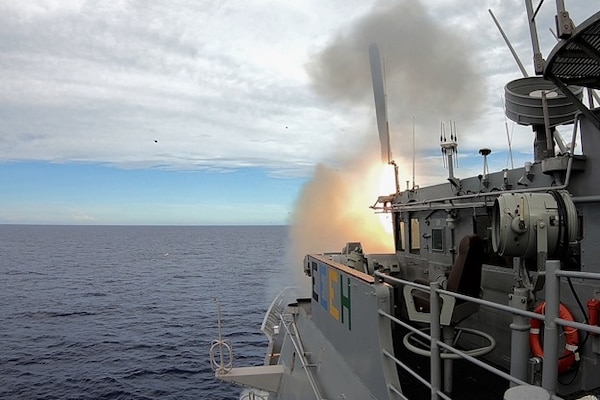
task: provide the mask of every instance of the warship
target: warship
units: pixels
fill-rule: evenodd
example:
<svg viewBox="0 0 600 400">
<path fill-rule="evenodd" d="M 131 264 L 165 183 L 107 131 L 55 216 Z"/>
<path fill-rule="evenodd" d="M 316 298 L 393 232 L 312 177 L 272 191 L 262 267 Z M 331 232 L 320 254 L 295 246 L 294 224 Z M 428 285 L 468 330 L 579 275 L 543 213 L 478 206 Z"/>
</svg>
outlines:
<svg viewBox="0 0 600 400">
<path fill-rule="evenodd" d="M 211 358 L 217 379 L 245 386 L 242 399 L 507 399 L 600 399 L 600 109 L 594 106 L 600 86 L 600 10 L 575 27 L 562 0 L 556 0 L 556 45 L 545 59 L 540 52 L 534 10 L 530 0 L 525 1 L 533 52 L 535 76 L 520 78 L 505 85 L 505 113 L 509 119 L 534 131 L 533 159 L 520 167 L 490 173 L 487 161 L 491 149 L 480 149 L 484 169 L 476 176 L 461 178 L 455 175 L 458 142 L 452 126 L 448 136 L 442 131 L 440 145 L 448 177 L 438 185 L 400 189 L 396 172 L 396 192 L 378 197 L 372 209 L 390 214 L 393 227 L 394 253 L 366 255 L 360 242 L 349 242 L 340 252 L 306 255 L 302 266 L 312 285 L 309 298 L 296 298 L 289 289 L 279 294 L 268 310 L 261 328 L 269 340 L 264 366 L 233 367 L 230 344 L 220 337 L 212 343 Z M 374 95 L 383 161 L 392 165 L 381 62 L 376 44 L 369 48 Z M 557 131 L 558 127 L 572 132 L 568 142 Z"/>
</svg>

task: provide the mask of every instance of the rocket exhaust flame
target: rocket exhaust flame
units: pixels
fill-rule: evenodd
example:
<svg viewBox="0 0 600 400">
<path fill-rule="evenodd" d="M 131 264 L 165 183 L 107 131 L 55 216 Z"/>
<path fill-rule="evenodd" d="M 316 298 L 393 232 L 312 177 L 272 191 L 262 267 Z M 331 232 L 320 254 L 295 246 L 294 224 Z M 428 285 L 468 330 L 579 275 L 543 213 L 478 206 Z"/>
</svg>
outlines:
<svg viewBox="0 0 600 400">
<path fill-rule="evenodd" d="M 397 191 L 397 185 L 398 181 L 396 164 L 381 165 L 379 175 L 379 195 L 384 195 L 394 193 Z M 392 236 L 393 233 L 391 213 L 385 212 L 377 214 L 379 221 L 385 232 Z"/>
<path fill-rule="evenodd" d="M 291 246 L 289 255 L 299 278 L 303 269 L 298 267 L 306 254 L 333 251 L 340 251 L 345 244 L 350 241 L 361 242 L 364 250 L 369 253 L 393 253 L 393 238 L 391 234 L 391 221 L 388 214 L 377 214 L 369 207 L 381 192 L 388 194 L 394 192 L 381 185 L 393 186 L 393 180 L 388 172 L 391 166 L 387 165 L 383 168 L 381 163 L 371 156 L 370 160 L 356 163 L 335 169 L 321 164 L 316 167 L 312 180 L 305 185 L 299 197 L 291 220 L 290 235 Z M 387 231 L 383 224 L 388 224 Z"/>
</svg>

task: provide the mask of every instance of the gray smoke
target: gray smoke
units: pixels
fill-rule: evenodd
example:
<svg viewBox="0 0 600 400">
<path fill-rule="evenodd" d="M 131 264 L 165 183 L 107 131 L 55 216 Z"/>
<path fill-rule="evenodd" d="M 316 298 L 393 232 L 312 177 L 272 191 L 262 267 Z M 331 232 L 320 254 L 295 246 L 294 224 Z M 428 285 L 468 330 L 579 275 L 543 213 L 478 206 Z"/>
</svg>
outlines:
<svg viewBox="0 0 600 400">
<path fill-rule="evenodd" d="M 465 128 L 476 115 L 483 98 L 483 81 L 473 62 L 473 51 L 460 33 L 460 26 L 443 26 L 429 15 L 420 1 L 406 1 L 380 2 L 372 11 L 336 37 L 306 66 L 318 93 L 335 102 L 343 102 L 349 104 L 373 104 L 369 64 L 368 48 L 371 43 L 378 44 L 384 63 L 392 141 L 392 145 L 403 143 L 403 136 L 412 136 L 412 115 L 419 126 L 418 136 L 429 138 L 422 144 L 429 143 L 439 135 L 440 121 L 456 120 L 459 127 Z M 410 152 L 410 146 L 396 146 L 405 148 L 402 153 Z"/>
<path fill-rule="evenodd" d="M 442 26 L 430 16 L 419 1 L 403 1 L 381 2 L 369 13 L 337 36 L 306 65 L 316 91 L 330 101 L 354 106 L 373 105 L 368 47 L 372 42 L 378 45 L 384 61 L 393 157 L 402 164 L 402 157 L 411 157 L 412 145 L 412 115 L 416 118 L 418 142 L 425 144 L 437 143 L 441 121 L 455 120 L 463 129 L 478 114 L 477 110 L 483 99 L 482 80 L 473 63 L 469 46 L 456 32 L 460 27 Z M 375 115 L 373 110 L 373 128 L 366 132 L 355 132 L 352 137 L 356 142 L 357 153 L 333 162 L 338 168 L 322 165 L 317 167 L 312 180 L 304 187 L 292 218 L 291 236 L 292 246 L 290 253 L 294 267 L 298 269 L 304 254 L 313 252 L 338 251 L 346 241 L 361 241 L 366 251 L 377 252 L 383 247 L 390 251 L 390 237 L 382 244 L 377 218 L 369 207 L 380 193 L 373 193 L 370 199 L 363 200 L 366 189 L 369 185 L 368 165 L 380 162 L 379 149 L 366 143 L 377 142 Z M 420 165 L 423 173 L 426 166 Z"/>
</svg>

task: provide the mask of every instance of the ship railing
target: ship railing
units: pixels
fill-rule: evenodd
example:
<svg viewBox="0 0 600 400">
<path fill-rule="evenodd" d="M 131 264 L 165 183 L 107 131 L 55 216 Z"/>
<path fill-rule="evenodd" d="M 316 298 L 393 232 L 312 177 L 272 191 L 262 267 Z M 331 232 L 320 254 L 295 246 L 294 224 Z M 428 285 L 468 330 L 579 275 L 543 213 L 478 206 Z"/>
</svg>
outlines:
<svg viewBox="0 0 600 400">
<path fill-rule="evenodd" d="M 272 302 L 266 313 L 261 326 L 261 330 L 268 338 L 271 342 L 273 337 L 276 334 L 279 328 L 280 315 L 284 313 L 290 296 L 290 292 L 295 289 L 292 287 L 287 287 L 280 291 L 279 293 Z"/>
<path fill-rule="evenodd" d="M 284 328 L 294 347 L 296 355 L 297 355 L 300 361 L 302 369 L 305 371 L 307 378 L 313 392 L 314 398 L 317 400 L 325 400 L 320 391 L 319 387 L 311 369 L 312 368 L 316 367 L 316 364 L 310 363 L 306 356 L 303 344 L 292 314 L 288 313 L 282 313 L 280 316 L 280 321 Z"/>
<path fill-rule="evenodd" d="M 220 303 L 216 298 L 215 300 L 217 307 L 218 339 L 213 340 L 209 352 L 210 360 L 212 369 L 219 374 L 223 374 L 229 372 L 233 367 L 233 348 L 231 343 L 229 340 L 223 339 L 222 334 L 221 312 Z"/>
<path fill-rule="evenodd" d="M 239 400 L 268 400 L 268 393 L 258 393 L 253 390 L 249 390 L 249 391 L 242 394 Z"/>
<path fill-rule="evenodd" d="M 511 382 L 511 386 L 520 385 L 529 385 L 524 369 L 515 371 L 512 363 L 510 374 L 499 369 L 442 341 L 440 318 L 441 313 L 440 295 L 445 295 L 511 314 L 515 323 L 509 325 L 512 330 L 511 358 L 529 357 L 529 351 L 522 352 L 523 345 L 528 346 L 529 332 L 529 323 L 523 326 L 523 319 L 536 319 L 544 321 L 544 363 L 541 387 L 556 399 L 559 354 L 558 347 L 560 333 L 556 325 L 578 329 L 600 335 L 600 327 L 580 323 L 559 318 L 560 294 L 560 286 L 559 281 L 561 277 L 600 280 L 600 273 L 595 273 L 560 270 L 560 260 L 547 260 L 546 265 L 545 306 L 545 315 L 510 306 L 441 289 L 439 281 L 430 282 L 429 286 L 401 279 L 376 271 L 374 275 L 384 281 L 413 287 L 430 293 L 430 309 L 431 317 L 429 334 L 399 319 L 383 310 L 379 310 L 380 315 L 401 326 L 430 343 L 431 360 L 430 382 L 422 377 L 388 351 L 384 350 L 383 354 L 405 371 L 431 390 L 431 400 L 441 399 L 452 400 L 442 389 L 441 365 L 443 352 L 452 353 L 457 357 L 465 360 Z M 396 388 L 389 388 L 398 394 L 402 392 Z"/>
</svg>

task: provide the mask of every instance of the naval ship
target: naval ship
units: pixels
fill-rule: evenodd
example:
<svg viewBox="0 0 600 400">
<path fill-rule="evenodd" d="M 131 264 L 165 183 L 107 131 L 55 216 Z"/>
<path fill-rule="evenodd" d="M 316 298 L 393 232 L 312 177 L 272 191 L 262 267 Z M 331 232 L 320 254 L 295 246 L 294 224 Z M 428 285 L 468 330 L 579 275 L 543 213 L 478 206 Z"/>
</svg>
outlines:
<svg viewBox="0 0 600 400">
<path fill-rule="evenodd" d="M 562 0 L 556 0 L 556 45 L 545 59 L 540 52 L 531 0 L 525 0 L 533 47 L 535 76 L 514 80 L 505 85 L 505 110 L 507 118 L 534 131 L 533 159 L 520 167 L 490 173 L 486 162 L 490 149 L 480 149 L 484 169 L 476 176 L 462 178 L 455 175 L 458 144 L 454 130 L 441 136 L 440 145 L 448 175 L 440 185 L 400 189 L 396 181 L 396 193 L 380 196 L 372 208 L 391 215 L 395 252 L 388 254 L 365 254 L 360 243 L 348 243 L 340 252 L 306 255 L 303 267 L 313 286 L 309 298 L 295 298 L 291 291 L 283 291 L 272 303 L 261 326 L 269 342 L 264 366 L 232 367 L 231 345 L 221 338 L 213 342 L 211 356 L 217 379 L 243 385 L 242 398 L 271 400 L 340 399 L 504 399 L 509 400 L 600 399 L 600 110 L 595 90 L 600 89 L 600 11 L 575 27 Z M 375 101 L 383 161 L 392 164 L 380 56 L 375 44 L 369 48 Z M 570 142 L 557 133 L 558 128 L 570 132 Z"/>
</svg>

